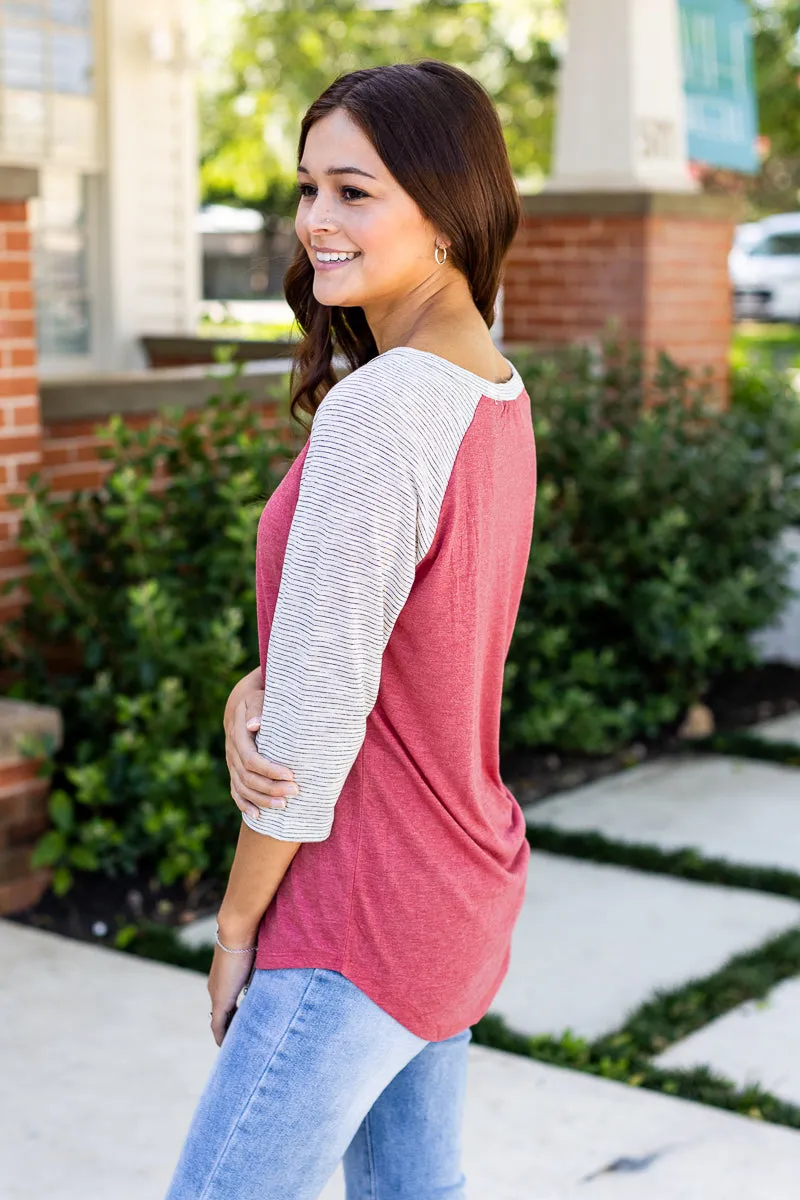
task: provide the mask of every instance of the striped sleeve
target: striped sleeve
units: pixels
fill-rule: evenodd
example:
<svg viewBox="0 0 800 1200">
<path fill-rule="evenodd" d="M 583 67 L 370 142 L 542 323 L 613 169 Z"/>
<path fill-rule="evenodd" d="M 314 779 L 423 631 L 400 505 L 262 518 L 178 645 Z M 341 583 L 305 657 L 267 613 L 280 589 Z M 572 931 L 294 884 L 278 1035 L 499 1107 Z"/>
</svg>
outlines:
<svg viewBox="0 0 800 1200">
<path fill-rule="evenodd" d="M 331 832 L 336 802 L 364 740 L 367 718 L 377 699 L 384 648 L 414 581 L 417 559 L 417 495 L 414 478 L 415 455 L 396 404 L 366 403 L 363 389 L 344 380 L 328 393 L 315 414 L 287 545 L 267 652 L 263 710 L 256 742 L 260 754 L 293 770 L 300 795 L 288 798 L 285 809 L 260 808 L 258 819 L 243 813 L 243 820 L 251 829 L 285 841 L 323 841 Z"/>
</svg>

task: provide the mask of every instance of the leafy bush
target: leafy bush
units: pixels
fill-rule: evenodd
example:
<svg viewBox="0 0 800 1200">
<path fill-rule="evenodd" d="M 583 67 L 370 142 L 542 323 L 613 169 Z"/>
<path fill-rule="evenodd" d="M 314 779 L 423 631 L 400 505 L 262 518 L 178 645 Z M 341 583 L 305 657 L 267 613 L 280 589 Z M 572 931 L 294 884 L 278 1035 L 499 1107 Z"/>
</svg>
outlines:
<svg viewBox="0 0 800 1200">
<path fill-rule="evenodd" d="M 136 433 L 116 415 L 99 431 L 110 442 L 99 451 L 112 465 L 103 487 L 55 502 L 39 476 L 33 476 L 23 507 L 21 543 L 32 569 L 26 580 L 31 602 L 3 633 L 3 660 L 17 675 L 13 695 L 59 706 L 64 720 L 64 745 L 53 774 L 50 810 L 53 827 L 37 845 L 34 862 L 55 866 L 54 889 L 61 894 L 70 888 L 74 870 L 99 870 L 113 876 L 143 867 L 155 871 L 164 885 L 229 867 L 239 821 L 224 757 L 223 709 L 233 684 L 258 663 L 254 578 L 256 525 L 265 501 L 279 477 L 271 464 L 288 453 L 282 441 L 261 427 L 247 394 L 237 389 L 238 367 L 203 411 L 166 410 L 145 429 Z"/>
<path fill-rule="evenodd" d="M 641 735 L 652 735 L 676 720 L 717 674 L 752 663 L 751 634 L 773 621 L 788 596 L 786 565 L 773 552 L 781 530 L 800 519 L 800 405 L 789 384 L 762 371 L 733 372 L 731 410 L 719 414 L 709 406 L 705 390 L 662 355 L 654 385 L 646 383 L 640 355 L 633 347 L 606 346 L 601 362 L 582 349 L 556 359 L 531 359 L 518 363 L 532 400 L 537 438 L 539 483 L 533 548 L 519 616 L 507 663 L 502 736 L 505 748 L 542 745 L 599 753 Z"/>
<path fill-rule="evenodd" d="M 233 684 L 258 662 L 254 585 L 255 530 L 262 506 L 279 477 L 272 464 L 300 448 L 262 429 L 234 373 L 202 413 L 167 410 L 149 428 L 135 433 L 116 416 L 104 427 L 111 470 L 102 488 L 56 503 L 36 476 L 24 504 L 21 543 L 28 555 L 30 604 L 5 631 L 2 659 L 18 673 L 13 695 L 59 706 L 65 722 L 64 748 L 56 758 L 50 802 L 52 828 L 39 843 L 35 860 L 55 866 L 54 890 L 68 891 L 75 871 L 101 871 L 112 876 L 148 870 L 168 884 L 228 871 L 241 817 L 231 800 L 222 726 L 223 707 Z M 533 403 L 538 449 L 539 488 L 533 549 L 506 670 L 501 737 L 504 748 L 543 746 L 597 752 L 657 731 L 676 719 L 719 672 L 751 662 L 750 634 L 771 621 L 786 597 L 785 568 L 772 553 L 781 529 L 800 519 L 800 409 L 791 388 L 760 371 L 736 373 L 730 412 L 713 413 L 682 371 L 663 359 L 655 387 L 646 384 L 636 351 L 608 345 L 601 363 L 585 352 L 518 362 Z"/>
</svg>

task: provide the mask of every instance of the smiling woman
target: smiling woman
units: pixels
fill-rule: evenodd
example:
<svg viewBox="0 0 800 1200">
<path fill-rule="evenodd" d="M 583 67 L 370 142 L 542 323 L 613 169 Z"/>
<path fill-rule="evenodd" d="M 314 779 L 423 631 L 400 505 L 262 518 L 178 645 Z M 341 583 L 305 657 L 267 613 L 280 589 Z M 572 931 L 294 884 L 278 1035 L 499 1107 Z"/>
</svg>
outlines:
<svg viewBox="0 0 800 1200">
<path fill-rule="evenodd" d="M 512 929 L 522 906 L 529 853 L 522 810 L 499 774 L 499 725 L 505 663 L 527 571 L 537 482 L 530 402 L 518 372 L 493 344 L 490 329 L 503 259 L 519 222 L 519 204 L 497 115 L 486 92 L 465 73 L 436 60 L 358 71 L 336 80 L 303 118 L 298 155 L 297 251 L 284 283 L 303 332 L 292 376 L 292 406 L 314 416 L 309 439 L 263 510 L 258 528 L 256 586 L 260 657 L 257 683 L 226 739 L 233 795 L 244 819 L 219 920 L 219 940 L 209 980 L 213 1032 L 223 1047 L 191 1125 L 167 1200 L 314 1200 L 342 1160 L 350 1200 L 380 1195 L 402 1200 L 464 1197 L 460 1137 L 471 1026 L 486 1013 L 508 969 Z M 255 752 L 245 726 L 253 711 L 260 713 Z M 353 368 L 338 381 L 332 367 L 336 352 Z M 289 772 L 295 788 L 275 787 Z"/>
<path fill-rule="evenodd" d="M 298 151 L 298 208 L 295 224 L 299 245 L 285 279 L 286 296 L 305 335 L 296 352 L 291 407 L 313 414 L 324 393 L 337 382 L 331 360 L 337 351 L 354 370 L 390 346 L 410 340 L 421 326 L 434 324 L 447 338 L 455 317 L 470 324 L 465 342 L 475 339 L 468 365 L 480 373 L 488 361 L 503 372 L 503 363 L 486 334 L 492 322 L 502 263 L 520 221 L 520 206 L 497 113 L 482 86 L 459 69 L 434 60 L 354 72 L 335 81 L 309 109 L 302 122 Z M 347 255 L 346 266 L 330 266 L 332 254 Z M 442 336 L 434 337 L 431 348 L 442 349 Z"/>
</svg>

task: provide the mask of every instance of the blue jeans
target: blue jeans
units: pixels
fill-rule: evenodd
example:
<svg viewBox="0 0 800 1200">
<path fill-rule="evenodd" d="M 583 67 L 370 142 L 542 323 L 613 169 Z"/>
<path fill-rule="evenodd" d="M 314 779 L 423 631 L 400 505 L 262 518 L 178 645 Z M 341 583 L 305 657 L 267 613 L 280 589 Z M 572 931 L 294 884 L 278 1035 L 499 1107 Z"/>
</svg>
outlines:
<svg viewBox="0 0 800 1200">
<path fill-rule="evenodd" d="M 460 1143 L 470 1029 L 440 1042 L 428 1042 L 410 1032 L 340 973 L 322 968 L 256 969 L 227 1032 L 195 1112 L 165 1200 L 316 1200 L 342 1159 L 348 1200 L 463 1200 L 465 1180 L 460 1164 Z"/>
</svg>

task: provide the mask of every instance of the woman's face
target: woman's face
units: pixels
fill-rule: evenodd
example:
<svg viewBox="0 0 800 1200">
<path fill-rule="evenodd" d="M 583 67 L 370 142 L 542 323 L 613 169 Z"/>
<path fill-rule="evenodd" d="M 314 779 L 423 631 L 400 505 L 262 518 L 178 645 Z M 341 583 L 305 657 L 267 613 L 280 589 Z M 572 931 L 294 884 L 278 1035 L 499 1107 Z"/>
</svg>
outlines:
<svg viewBox="0 0 800 1200">
<path fill-rule="evenodd" d="M 298 170 L 300 198 L 294 227 L 315 269 L 313 288 L 314 299 L 325 306 L 360 307 L 378 312 L 405 297 L 440 269 L 434 259 L 436 233 L 417 206 L 389 172 L 366 135 L 343 109 L 337 109 L 311 126 Z M 355 255 L 344 261 L 323 261 L 331 251 Z"/>
</svg>

